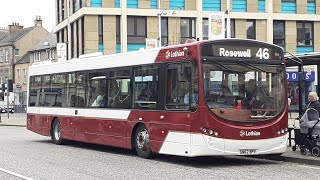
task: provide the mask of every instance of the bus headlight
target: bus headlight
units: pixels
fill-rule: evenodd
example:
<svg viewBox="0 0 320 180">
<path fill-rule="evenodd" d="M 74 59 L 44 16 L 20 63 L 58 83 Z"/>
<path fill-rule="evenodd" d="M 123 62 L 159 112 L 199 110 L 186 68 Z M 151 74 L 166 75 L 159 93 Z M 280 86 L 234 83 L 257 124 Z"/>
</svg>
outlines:
<svg viewBox="0 0 320 180">
<path fill-rule="evenodd" d="M 215 131 L 215 130 L 203 127 L 204 128 L 200 128 L 202 133 L 207 135 L 214 136 L 218 137 L 219 135 L 218 131 Z"/>
</svg>

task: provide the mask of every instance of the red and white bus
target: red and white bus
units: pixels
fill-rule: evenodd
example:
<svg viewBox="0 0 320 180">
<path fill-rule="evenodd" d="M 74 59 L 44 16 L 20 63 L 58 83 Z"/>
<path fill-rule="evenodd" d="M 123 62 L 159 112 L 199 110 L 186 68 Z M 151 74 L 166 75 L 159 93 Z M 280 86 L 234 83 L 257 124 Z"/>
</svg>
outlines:
<svg viewBox="0 0 320 180">
<path fill-rule="evenodd" d="M 29 66 L 29 86 L 27 116 L 27 129 L 45 136 L 51 136 L 54 143 L 61 144 L 66 140 L 72 140 L 131 149 L 135 150 L 140 157 L 147 158 L 154 154 L 166 154 L 191 157 L 198 156 L 243 155 L 280 154 L 286 152 L 288 119 L 286 91 L 285 65 L 282 47 L 253 40 L 229 39 L 196 42 L 148 50 L 137 51 L 127 53 L 74 59 L 69 61 Z"/>
</svg>

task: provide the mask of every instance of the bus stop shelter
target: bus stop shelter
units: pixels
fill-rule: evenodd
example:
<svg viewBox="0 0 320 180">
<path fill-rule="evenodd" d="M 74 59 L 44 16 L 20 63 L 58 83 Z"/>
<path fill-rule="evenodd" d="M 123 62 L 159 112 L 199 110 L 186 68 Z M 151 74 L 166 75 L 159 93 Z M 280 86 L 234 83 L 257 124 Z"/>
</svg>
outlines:
<svg viewBox="0 0 320 180">
<path fill-rule="evenodd" d="M 317 94 L 320 94 L 320 52 L 315 52 L 313 53 L 295 55 L 291 54 L 287 54 L 285 57 L 286 67 L 287 67 L 297 66 L 298 67 L 299 79 L 298 77 L 299 85 L 299 105 L 298 107 L 299 115 L 302 115 L 304 106 L 303 101 L 302 101 L 306 94 L 304 87 L 305 79 L 305 74 L 308 73 L 304 68 L 304 66 L 311 65 L 315 65 L 317 66 L 317 70 L 315 76 L 319 78 L 314 78 L 317 80 L 317 84 L 316 89 Z"/>
</svg>

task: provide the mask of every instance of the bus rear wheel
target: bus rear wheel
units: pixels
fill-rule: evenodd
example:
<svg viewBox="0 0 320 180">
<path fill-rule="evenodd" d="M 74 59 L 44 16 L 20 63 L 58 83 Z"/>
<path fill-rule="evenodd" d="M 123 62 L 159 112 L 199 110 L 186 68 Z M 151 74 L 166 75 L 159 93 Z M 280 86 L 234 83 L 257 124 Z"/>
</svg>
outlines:
<svg viewBox="0 0 320 180">
<path fill-rule="evenodd" d="M 150 147 L 150 139 L 149 134 L 147 128 L 143 125 L 139 125 L 136 130 L 135 132 L 135 136 L 134 140 L 135 144 L 135 149 L 139 157 L 146 158 L 150 158 L 152 157 L 152 153 Z"/>
<path fill-rule="evenodd" d="M 60 123 L 58 119 L 54 120 L 53 124 L 52 128 L 53 126 L 52 133 L 52 139 L 55 144 L 59 145 L 63 144 L 64 141 L 63 140 L 61 137 L 61 127 Z"/>
</svg>

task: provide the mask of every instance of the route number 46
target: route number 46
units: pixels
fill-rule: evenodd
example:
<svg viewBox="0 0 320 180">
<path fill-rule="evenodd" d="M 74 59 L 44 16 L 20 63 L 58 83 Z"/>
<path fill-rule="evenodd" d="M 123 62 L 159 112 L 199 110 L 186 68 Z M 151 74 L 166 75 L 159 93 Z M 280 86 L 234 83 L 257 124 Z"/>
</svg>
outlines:
<svg viewBox="0 0 320 180">
<path fill-rule="evenodd" d="M 269 59 L 270 55 L 269 54 L 269 50 L 266 48 L 262 49 L 264 48 L 259 48 L 259 49 L 256 54 L 256 58 L 257 57 L 261 59 Z"/>
</svg>

